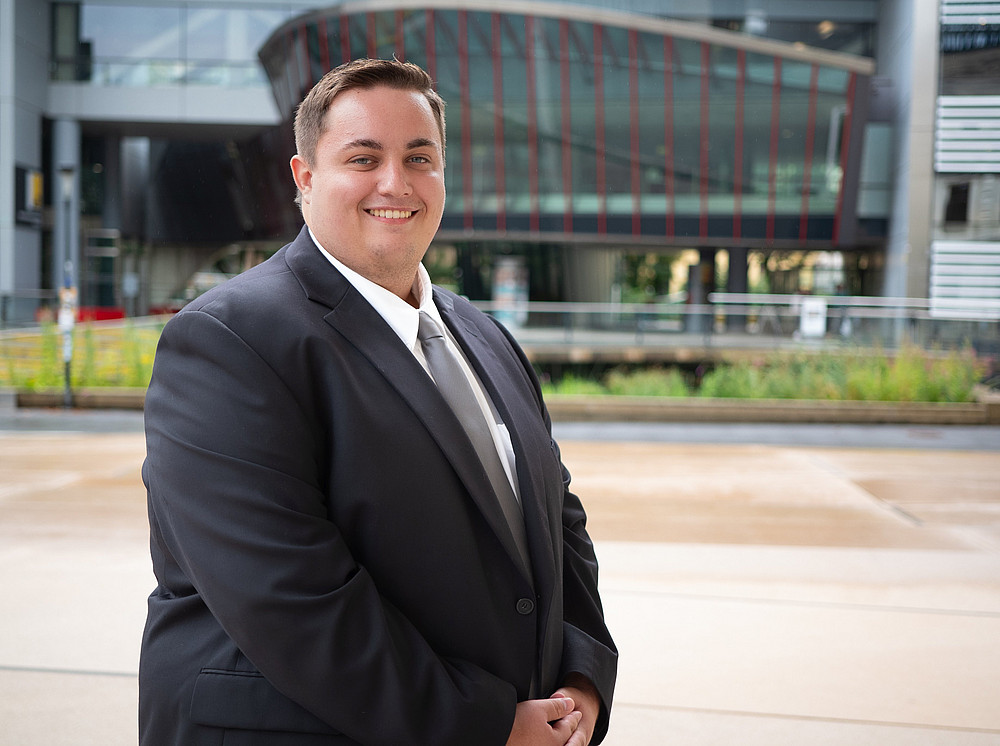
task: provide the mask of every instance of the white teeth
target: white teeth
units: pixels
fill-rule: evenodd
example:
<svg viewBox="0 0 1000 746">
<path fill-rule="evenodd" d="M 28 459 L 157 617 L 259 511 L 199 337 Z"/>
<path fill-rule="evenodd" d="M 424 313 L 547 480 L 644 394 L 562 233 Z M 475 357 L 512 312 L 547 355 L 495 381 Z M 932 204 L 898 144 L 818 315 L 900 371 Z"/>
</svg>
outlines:
<svg viewBox="0 0 1000 746">
<path fill-rule="evenodd" d="M 400 219 L 409 218 L 413 213 L 412 211 L 402 210 L 382 210 L 376 209 L 368 211 L 375 217 L 393 219 Z"/>
</svg>

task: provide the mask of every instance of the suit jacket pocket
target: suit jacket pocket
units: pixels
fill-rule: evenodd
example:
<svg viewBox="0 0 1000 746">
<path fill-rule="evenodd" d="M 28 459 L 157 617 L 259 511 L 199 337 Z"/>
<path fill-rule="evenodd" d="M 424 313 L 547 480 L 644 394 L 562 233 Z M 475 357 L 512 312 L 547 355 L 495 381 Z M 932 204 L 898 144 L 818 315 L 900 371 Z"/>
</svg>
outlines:
<svg viewBox="0 0 1000 746">
<path fill-rule="evenodd" d="M 279 692 L 260 673 L 213 669 L 203 669 L 197 678 L 192 698 L 191 715 L 193 721 L 202 725 L 233 729 L 339 735 L 337 731 Z"/>
</svg>

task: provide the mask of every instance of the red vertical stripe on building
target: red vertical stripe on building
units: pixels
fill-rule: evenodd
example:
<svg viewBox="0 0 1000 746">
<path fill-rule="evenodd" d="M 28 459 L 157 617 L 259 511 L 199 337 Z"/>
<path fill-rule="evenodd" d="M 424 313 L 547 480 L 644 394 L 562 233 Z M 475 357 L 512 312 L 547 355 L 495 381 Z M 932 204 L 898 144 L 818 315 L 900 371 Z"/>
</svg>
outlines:
<svg viewBox="0 0 1000 746">
<path fill-rule="evenodd" d="M 395 51 L 397 59 L 404 61 L 406 60 L 405 40 L 404 29 L 405 12 L 402 10 L 397 10 L 395 14 Z"/>
<path fill-rule="evenodd" d="M 343 14 L 340 17 L 340 28 L 341 50 L 342 63 L 348 63 L 352 58 L 349 15 Z"/>
<path fill-rule="evenodd" d="M 631 28 L 628 33 L 629 105 L 630 137 L 630 186 L 632 206 L 631 226 L 633 235 L 638 236 L 641 232 L 641 213 L 640 146 L 638 74 L 638 32 Z"/>
<path fill-rule="evenodd" d="M 846 105 L 846 109 L 842 126 L 841 147 L 841 177 L 837 200 L 832 240 L 835 245 L 838 241 L 843 217 L 843 203 L 850 143 L 850 135 L 852 123 L 852 115 L 855 102 L 857 73 L 851 73 L 848 86 Z"/>
<path fill-rule="evenodd" d="M 473 228 L 473 196 L 472 179 L 473 175 L 471 126 L 471 112 L 469 70 L 469 57 L 467 27 L 467 11 L 459 10 L 457 16 L 458 29 L 459 83 L 459 92 L 461 103 L 461 142 L 463 185 L 463 224 L 466 229 Z"/>
<path fill-rule="evenodd" d="M 708 43 L 700 42 L 701 58 L 700 124 L 699 147 L 699 186 L 700 198 L 699 221 L 699 234 L 702 239 L 708 238 L 708 203 L 709 181 L 709 149 L 710 135 L 709 131 L 710 115 L 709 97 L 710 89 L 710 49 Z"/>
<path fill-rule="evenodd" d="M 435 23 L 434 9 L 426 9 L 425 14 L 427 71 L 436 84 L 437 78 L 437 73 Z"/>
<path fill-rule="evenodd" d="M 377 57 L 377 40 L 376 17 L 375 12 L 370 12 L 366 14 L 366 51 L 367 57 L 373 59 Z"/>
<path fill-rule="evenodd" d="M 799 231 L 799 240 L 806 241 L 809 215 L 809 204 L 811 188 L 811 175 L 816 125 L 816 114 L 818 91 L 818 77 L 819 69 L 817 65 L 813 63 L 811 71 L 806 137 L 803 171 L 802 198 Z"/>
<path fill-rule="evenodd" d="M 492 13 L 491 22 L 493 81 L 494 123 L 494 158 L 495 188 L 497 203 L 497 230 L 502 232 L 506 230 L 506 190 L 504 136 L 504 121 L 502 37 L 499 13 Z"/>
<path fill-rule="evenodd" d="M 564 200 L 564 232 L 573 233 L 573 221 L 572 206 L 573 188 L 572 179 L 573 171 L 572 167 L 570 78 L 569 61 L 569 27 L 567 19 L 560 19 L 559 23 L 560 55 L 560 78 L 562 157 L 562 169 Z"/>
<path fill-rule="evenodd" d="M 777 159 L 780 131 L 780 115 L 781 73 L 782 61 L 780 57 L 775 57 L 773 74 L 771 123 L 770 138 L 770 155 L 768 189 L 768 199 L 766 229 L 766 239 L 773 239 L 775 234 L 776 190 L 777 168 Z"/>
<path fill-rule="evenodd" d="M 673 120 L 674 116 L 673 101 L 673 41 L 671 37 L 665 37 L 663 41 L 664 72 L 664 186 L 666 211 L 665 216 L 665 230 L 666 236 L 671 237 L 675 235 L 674 205 L 674 131 Z"/>
<path fill-rule="evenodd" d="M 539 200 L 539 162 L 538 139 L 537 100 L 535 58 L 534 18 L 528 15 L 525 19 L 526 88 L 528 128 L 529 170 L 529 191 L 530 207 L 529 226 L 531 231 L 540 231 Z"/>
<path fill-rule="evenodd" d="M 738 70 L 736 97 L 734 157 L 734 171 L 733 186 L 734 198 L 733 221 L 733 238 L 741 238 L 742 216 L 742 198 L 744 127 L 744 109 L 746 74 L 746 54 L 745 50 L 739 50 L 737 54 Z"/>
<path fill-rule="evenodd" d="M 327 30 L 328 20 L 326 17 L 320 17 L 317 21 L 319 39 L 320 59 L 324 75 L 330 68 L 329 43 Z"/>
<path fill-rule="evenodd" d="M 607 234 L 606 156 L 606 139 L 603 50 L 603 26 L 594 23 L 593 30 L 594 64 L 596 161 L 596 192 L 598 203 L 597 228 L 598 234 Z"/>
</svg>

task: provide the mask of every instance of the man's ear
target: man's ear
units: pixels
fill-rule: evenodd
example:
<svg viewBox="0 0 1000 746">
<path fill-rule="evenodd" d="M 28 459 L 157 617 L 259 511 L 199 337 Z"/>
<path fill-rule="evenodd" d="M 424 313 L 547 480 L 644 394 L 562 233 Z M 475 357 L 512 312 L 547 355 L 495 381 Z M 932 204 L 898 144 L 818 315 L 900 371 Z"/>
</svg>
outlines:
<svg viewBox="0 0 1000 746">
<path fill-rule="evenodd" d="M 312 172 L 310 167 L 304 159 L 300 155 L 296 154 L 290 159 L 290 165 L 295 183 L 303 200 L 308 202 L 311 191 L 311 186 Z"/>
</svg>

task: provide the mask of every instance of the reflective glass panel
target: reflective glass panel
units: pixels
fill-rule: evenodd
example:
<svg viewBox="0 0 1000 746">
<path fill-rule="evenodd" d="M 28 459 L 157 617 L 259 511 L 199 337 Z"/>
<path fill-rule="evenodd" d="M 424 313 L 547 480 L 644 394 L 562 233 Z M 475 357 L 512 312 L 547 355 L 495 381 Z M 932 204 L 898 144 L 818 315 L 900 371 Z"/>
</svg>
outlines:
<svg viewBox="0 0 1000 746">
<path fill-rule="evenodd" d="M 433 14 L 436 67 L 436 78 L 437 90 L 446 102 L 447 122 L 447 165 L 445 172 L 447 195 L 446 211 L 450 214 L 460 213 L 463 209 L 462 175 L 464 166 L 462 148 L 463 128 L 459 65 L 454 63 L 458 46 L 457 21 L 457 11 L 435 10 Z"/>
<path fill-rule="evenodd" d="M 505 179 L 504 184 L 506 210 L 526 215 L 531 211 L 530 196 L 530 186 L 532 174 L 528 125 L 529 117 L 527 97 L 527 62 L 525 33 L 526 29 L 525 17 L 516 15 L 500 15 L 498 19 L 500 26 L 500 47 L 502 71 Z"/>
<path fill-rule="evenodd" d="M 535 22 L 536 37 L 535 42 L 537 105 L 539 137 L 539 167 L 540 199 L 542 213 L 560 214 L 564 211 L 562 176 L 562 135 L 561 90 L 559 48 L 559 21 L 547 18 L 537 18 Z"/>
<path fill-rule="evenodd" d="M 666 112 L 664 105 L 663 58 L 662 37 L 640 33 L 636 35 L 636 56 L 638 92 L 638 142 L 636 146 L 640 184 L 639 206 L 643 213 L 660 216 L 664 214 L 666 208 L 664 178 L 664 119 Z"/>
<path fill-rule="evenodd" d="M 770 167 L 770 145 L 775 58 L 748 52 L 745 92 L 744 97 L 744 131 L 743 146 L 744 168 L 742 211 L 744 215 L 765 215 L 768 210 Z M 761 234 L 761 230 L 752 230 L 751 234 Z"/>
<path fill-rule="evenodd" d="M 187 10 L 185 50 L 187 59 L 194 60 L 257 61 L 257 51 L 267 38 L 286 18 L 285 12 L 276 10 L 260 10 L 208 8 L 192 4 Z"/>
<path fill-rule="evenodd" d="M 775 212 L 780 215 L 797 216 L 787 225 L 792 232 L 784 237 L 793 238 L 798 237 L 798 219 L 802 206 L 803 181 L 805 173 L 812 65 L 784 59 L 781 70 L 781 91 L 779 119 L 778 147 L 776 157 Z"/>
<path fill-rule="evenodd" d="M 90 43 L 93 56 L 100 58 L 168 59 L 181 59 L 183 33 L 182 12 L 180 7 L 138 7 L 84 4 L 81 9 L 81 40 Z"/>
<path fill-rule="evenodd" d="M 631 182 L 630 107 L 630 89 L 627 30 L 615 27 L 604 27 L 602 37 L 604 88 L 603 106 L 605 126 L 605 172 L 608 213 L 627 215 L 632 213 Z M 659 113 L 662 117 L 662 106 Z"/>
<path fill-rule="evenodd" d="M 700 203 L 701 101 L 701 51 L 699 42 L 684 39 L 675 39 L 673 43 L 673 82 L 674 174 L 675 213 L 679 215 L 699 215 Z"/>
<path fill-rule="evenodd" d="M 709 50 L 710 65 L 708 90 L 710 146 L 708 154 L 709 174 L 707 189 L 709 195 L 707 208 L 710 213 L 723 215 L 732 214 L 735 209 L 734 195 L 737 183 L 742 183 L 742 173 L 738 179 L 735 170 L 743 165 L 737 161 L 737 132 L 742 130 L 743 122 L 738 120 L 738 91 L 740 70 L 738 53 L 735 49 L 713 45 Z"/>
</svg>

